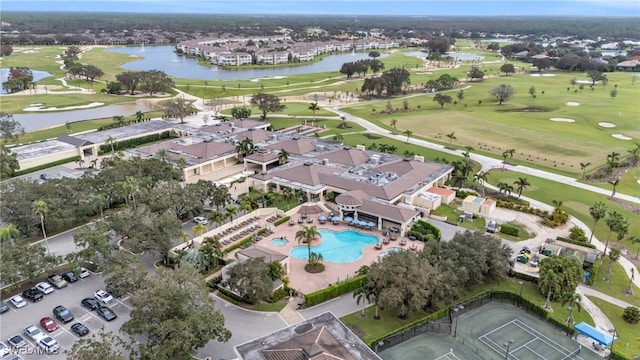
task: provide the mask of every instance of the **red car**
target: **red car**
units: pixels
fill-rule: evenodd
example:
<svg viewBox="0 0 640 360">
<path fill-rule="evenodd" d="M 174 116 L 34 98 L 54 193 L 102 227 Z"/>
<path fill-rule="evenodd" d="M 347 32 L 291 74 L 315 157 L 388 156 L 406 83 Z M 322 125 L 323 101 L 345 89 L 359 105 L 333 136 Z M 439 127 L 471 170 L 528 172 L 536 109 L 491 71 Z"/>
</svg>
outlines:
<svg viewBox="0 0 640 360">
<path fill-rule="evenodd" d="M 52 332 L 58 330 L 59 328 L 58 324 L 52 319 L 48 317 L 45 317 L 40 320 L 40 325 L 41 325 L 43 329 L 47 330 L 48 332 Z"/>
</svg>

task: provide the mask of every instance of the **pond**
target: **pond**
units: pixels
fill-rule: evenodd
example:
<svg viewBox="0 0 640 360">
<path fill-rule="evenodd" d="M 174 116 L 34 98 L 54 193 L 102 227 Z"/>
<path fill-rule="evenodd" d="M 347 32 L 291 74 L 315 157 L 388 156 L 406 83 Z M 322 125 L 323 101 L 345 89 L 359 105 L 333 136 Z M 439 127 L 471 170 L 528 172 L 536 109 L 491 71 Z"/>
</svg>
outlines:
<svg viewBox="0 0 640 360">
<path fill-rule="evenodd" d="M 140 71 L 151 70 L 160 70 L 171 76 L 178 78 L 208 80 L 243 80 L 312 73 L 327 72 L 338 72 L 344 62 L 350 62 L 368 58 L 368 52 L 344 53 L 327 56 L 320 61 L 303 65 L 258 69 L 245 69 L 241 68 L 235 69 L 223 69 L 216 66 L 205 66 L 198 63 L 198 59 L 177 55 L 173 46 L 134 46 L 130 47 L 108 48 L 107 51 L 126 54 L 145 58 L 122 65 L 123 69 Z M 381 57 L 388 56 L 383 53 Z"/>
<path fill-rule="evenodd" d="M 53 112 L 30 113 L 22 114 L 14 114 L 13 118 L 21 124 L 27 132 L 52 126 L 63 125 L 67 122 L 71 123 L 79 121 L 91 119 L 108 118 L 115 116 L 130 116 L 138 111 L 146 112 L 150 111 L 159 110 L 158 106 L 145 101 L 139 101 L 132 103 L 116 104 L 95 108 L 80 110 Z"/>
<path fill-rule="evenodd" d="M 33 81 L 36 82 L 42 79 L 47 77 L 52 76 L 52 74 L 45 71 L 32 70 L 33 76 Z M 7 68 L 0 68 L 0 83 L 4 83 L 8 80 L 9 70 L 11 69 Z M 0 94 L 5 94 L 7 93 L 3 88 L 1 89 L 0 90 Z"/>
</svg>

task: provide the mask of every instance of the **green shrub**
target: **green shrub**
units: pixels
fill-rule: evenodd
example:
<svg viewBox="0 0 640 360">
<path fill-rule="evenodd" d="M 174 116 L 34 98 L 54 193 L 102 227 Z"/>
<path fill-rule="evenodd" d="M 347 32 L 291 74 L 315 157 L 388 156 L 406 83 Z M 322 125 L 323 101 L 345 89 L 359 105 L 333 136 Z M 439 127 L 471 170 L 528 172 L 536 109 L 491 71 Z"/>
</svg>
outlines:
<svg viewBox="0 0 640 360">
<path fill-rule="evenodd" d="M 356 290 L 360 285 L 361 280 L 365 278 L 366 275 L 362 276 L 358 276 L 344 281 L 337 284 L 330 285 L 328 288 L 322 289 L 312 293 L 305 295 L 305 306 L 313 306 L 328 300 L 332 299 L 349 292 Z"/>
<path fill-rule="evenodd" d="M 80 156 L 73 156 L 75 157 L 71 157 L 55 161 L 50 163 L 44 164 L 26 169 L 17 171 L 15 171 L 13 175 L 14 177 L 19 176 L 37 171 L 53 167 L 59 165 L 77 161 L 80 160 Z"/>
<path fill-rule="evenodd" d="M 511 224 L 505 223 L 500 226 L 500 232 L 502 233 L 516 237 L 519 235 L 519 229 Z"/>
<path fill-rule="evenodd" d="M 539 278 L 534 276 L 523 273 L 517 272 L 512 269 L 510 269 L 508 275 L 515 278 L 529 282 L 531 282 L 537 284 L 539 280 Z"/>
<path fill-rule="evenodd" d="M 592 244 L 586 242 L 580 241 L 576 241 L 569 238 L 562 237 L 558 236 L 556 239 L 559 241 L 561 241 L 584 247 L 590 248 L 592 249 L 596 249 L 596 246 Z"/>
<path fill-rule="evenodd" d="M 430 223 L 422 220 L 418 220 L 411 228 L 408 234 L 410 236 L 415 236 L 417 240 L 422 241 L 427 241 L 429 237 L 433 237 L 435 240 L 440 241 L 441 239 L 441 233 L 440 229 Z"/>
<path fill-rule="evenodd" d="M 625 309 L 623 313 L 623 319 L 627 322 L 633 324 L 637 324 L 640 320 L 640 309 L 634 306 L 630 306 L 626 308 Z"/>
<path fill-rule="evenodd" d="M 474 191 L 470 191 L 458 190 L 456 192 L 456 197 L 461 199 L 465 199 L 468 195 L 478 196 L 478 193 Z"/>
<path fill-rule="evenodd" d="M 238 248 L 245 248 L 251 245 L 252 243 L 252 236 L 249 236 L 242 240 L 237 242 L 229 247 L 224 249 L 224 252 L 227 254 Z"/>
<path fill-rule="evenodd" d="M 142 145 L 161 140 L 171 138 L 176 136 L 172 131 L 165 131 L 158 134 L 153 134 L 139 137 L 116 142 L 112 144 L 107 143 L 100 146 L 98 154 L 103 155 L 108 153 L 112 151 L 112 145 L 113 145 L 113 150 L 117 151 L 122 150 L 133 148 L 137 146 Z"/>
<path fill-rule="evenodd" d="M 569 230 L 570 232 L 569 238 L 575 241 L 580 242 L 587 242 L 588 240 L 583 229 L 577 226 L 574 226 Z"/>
<path fill-rule="evenodd" d="M 286 216 L 282 218 L 277 220 L 273 223 L 274 226 L 278 226 L 284 223 L 289 221 L 290 217 L 291 216 Z"/>
</svg>

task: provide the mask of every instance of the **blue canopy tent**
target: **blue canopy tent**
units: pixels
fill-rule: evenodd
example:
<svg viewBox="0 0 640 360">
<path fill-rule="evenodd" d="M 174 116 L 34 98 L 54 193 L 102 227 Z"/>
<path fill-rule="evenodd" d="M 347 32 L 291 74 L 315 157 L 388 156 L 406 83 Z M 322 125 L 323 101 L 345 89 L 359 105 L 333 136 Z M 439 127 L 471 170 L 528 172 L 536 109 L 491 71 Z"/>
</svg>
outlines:
<svg viewBox="0 0 640 360">
<path fill-rule="evenodd" d="M 580 333 L 594 340 L 600 344 L 605 346 L 609 346 L 613 343 L 614 337 L 610 334 L 606 333 L 587 324 L 582 322 L 576 325 L 575 325 L 574 329 Z"/>
<path fill-rule="evenodd" d="M 327 219 L 325 215 L 323 214 L 321 214 L 318 218 L 319 221 L 326 221 Z"/>
<path fill-rule="evenodd" d="M 344 218 L 344 221 L 347 222 L 352 222 L 353 220 L 353 218 L 349 216 L 348 216 Z"/>
<path fill-rule="evenodd" d="M 338 216 L 334 216 L 330 218 L 332 219 L 331 220 L 335 222 L 340 220 L 340 217 Z"/>
</svg>

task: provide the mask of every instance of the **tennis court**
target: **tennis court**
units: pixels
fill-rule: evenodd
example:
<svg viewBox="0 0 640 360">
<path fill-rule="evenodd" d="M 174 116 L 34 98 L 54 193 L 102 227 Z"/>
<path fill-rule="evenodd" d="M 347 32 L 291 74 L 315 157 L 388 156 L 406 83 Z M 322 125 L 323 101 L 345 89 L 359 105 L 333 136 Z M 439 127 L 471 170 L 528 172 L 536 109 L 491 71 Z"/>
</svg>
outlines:
<svg viewBox="0 0 640 360">
<path fill-rule="evenodd" d="M 493 302 L 461 314 L 452 324 L 452 335 L 440 333 L 429 332 L 414 337 L 379 353 L 380 357 L 385 360 L 501 360 L 507 358 L 511 360 L 539 360 L 543 359 L 554 360 L 574 359 L 579 360 L 599 360 L 603 358 L 586 347 L 581 348 L 577 342 L 538 317 L 508 303 Z M 509 352 L 507 356 L 507 345 Z"/>
</svg>

